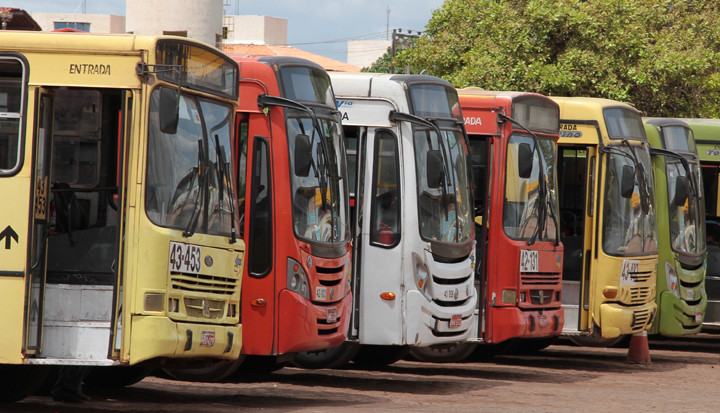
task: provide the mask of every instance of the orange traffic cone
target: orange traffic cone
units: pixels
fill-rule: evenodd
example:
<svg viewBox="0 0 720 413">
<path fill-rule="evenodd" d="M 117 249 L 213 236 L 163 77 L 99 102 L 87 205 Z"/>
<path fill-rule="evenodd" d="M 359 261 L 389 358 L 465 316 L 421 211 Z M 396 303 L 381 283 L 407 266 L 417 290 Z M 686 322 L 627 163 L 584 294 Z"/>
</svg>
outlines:
<svg viewBox="0 0 720 413">
<path fill-rule="evenodd" d="M 639 333 L 633 334 L 630 341 L 626 362 L 634 364 L 644 364 L 649 365 L 651 362 L 649 351 L 649 347 L 647 335 L 647 331 L 643 331 Z"/>
</svg>

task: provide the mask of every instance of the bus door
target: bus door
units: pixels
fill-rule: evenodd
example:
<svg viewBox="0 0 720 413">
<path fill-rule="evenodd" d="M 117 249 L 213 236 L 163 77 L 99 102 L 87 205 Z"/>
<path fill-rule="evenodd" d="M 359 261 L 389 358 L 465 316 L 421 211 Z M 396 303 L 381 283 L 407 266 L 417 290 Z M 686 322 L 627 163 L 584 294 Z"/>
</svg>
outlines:
<svg viewBox="0 0 720 413">
<path fill-rule="evenodd" d="M 561 231 L 564 248 L 563 269 L 562 302 L 565 312 L 565 332 L 586 331 L 588 327 L 590 304 L 590 278 L 595 260 L 592 260 L 592 239 L 595 211 L 595 202 L 596 150 L 595 146 L 558 145 L 559 201 Z"/>
<path fill-rule="evenodd" d="M 346 156 L 349 184 L 351 230 L 354 248 L 353 257 L 361 257 L 363 252 L 362 215 L 357 212 L 362 211 L 364 206 L 365 170 L 366 160 L 364 147 L 367 139 L 367 128 L 359 126 L 343 126 L 343 134 L 345 138 Z M 362 272 L 363 268 L 361 259 L 353 259 L 352 278 L 353 306 L 348 335 L 348 339 L 358 339 L 359 335 L 360 297 L 362 286 Z"/>
<path fill-rule="evenodd" d="M 53 91 L 39 87 L 35 94 L 36 101 L 34 133 L 35 139 L 33 151 L 35 155 L 33 183 L 34 203 L 32 219 L 30 247 L 30 266 L 27 276 L 26 288 L 24 329 L 25 333 L 23 349 L 26 354 L 36 354 L 42 350 L 42 338 L 43 322 L 47 241 L 50 229 L 49 216 L 50 180 L 52 145 L 53 106 L 54 100 Z"/>
<path fill-rule="evenodd" d="M 481 336 L 489 320 L 485 320 L 487 299 L 486 295 L 488 279 L 487 275 L 488 261 L 486 256 L 489 236 L 489 228 L 487 224 L 489 220 L 491 186 L 492 178 L 490 173 L 493 169 L 493 140 L 491 136 L 483 135 L 468 135 L 473 187 L 474 213 L 476 245 L 475 280 L 475 287 L 479 297 L 478 302 L 479 313 L 478 320 L 483 320 L 478 328 Z"/>
<path fill-rule="evenodd" d="M 708 300 L 704 320 L 704 325 L 720 325 L 720 190 L 720 165 L 713 162 L 702 161 L 702 172 L 703 192 L 705 196 L 706 229 L 707 247 L 707 268 L 705 284 Z M 707 152 L 706 156 L 716 150 L 703 148 Z M 700 144 L 698 149 L 700 153 Z"/>
<path fill-rule="evenodd" d="M 46 223 L 36 220 L 36 232 L 41 225 L 47 225 L 45 251 L 46 256 L 42 355 L 47 358 L 68 359 L 106 359 L 115 347 L 111 343 L 118 326 L 113 324 L 121 312 L 118 285 L 122 224 L 126 221 L 121 204 L 122 192 L 118 187 L 123 158 L 118 153 L 123 146 L 120 140 L 124 92 L 116 89 L 62 88 L 54 89 L 54 105 L 51 126 L 44 134 L 51 141 L 48 165 L 48 192 L 49 216 Z"/>
<path fill-rule="evenodd" d="M 402 276 L 403 272 L 402 247 L 401 240 L 403 223 L 401 219 L 402 203 L 402 193 L 401 180 L 404 175 L 400 169 L 400 145 L 397 135 L 390 129 L 380 128 L 368 131 L 367 140 L 365 147 L 367 165 L 371 168 L 365 176 L 366 181 L 365 190 L 369 197 L 364 203 L 362 217 L 362 234 L 365 239 L 358 259 L 362 262 L 364 274 L 376 274 L 381 276 L 366 278 L 361 292 L 364 316 L 359 319 L 363 344 L 404 344 L 406 341 L 402 307 L 405 300 Z M 415 206 L 410 206 L 408 210 L 412 211 Z"/>
<path fill-rule="evenodd" d="M 237 127 L 239 143 L 238 181 L 242 185 L 241 173 L 247 176 L 246 187 L 237 189 L 243 199 L 239 200 L 239 209 L 242 215 L 241 224 L 247 232 L 243 237 L 246 241 L 247 272 L 248 278 L 243 290 L 242 316 L 243 328 L 253 335 L 253 340 L 244 341 L 247 345 L 241 350 L 245 354 L 267 355 L 276 353 L 276 318 L 274 314 L 276 307 L 276 275 L 277 269 L 273 272 L 275 250 L 285 244 L 274 242 L 275 230 L 273 215 L 274 192 L 272 174 L 273 154 L 270 141 L 261 125 L 265 125 L 264 118 L 257 118 L 247 114 L 238 113 Z M 259 122 L 250 122 L 250 118 Z"/>
</svg>

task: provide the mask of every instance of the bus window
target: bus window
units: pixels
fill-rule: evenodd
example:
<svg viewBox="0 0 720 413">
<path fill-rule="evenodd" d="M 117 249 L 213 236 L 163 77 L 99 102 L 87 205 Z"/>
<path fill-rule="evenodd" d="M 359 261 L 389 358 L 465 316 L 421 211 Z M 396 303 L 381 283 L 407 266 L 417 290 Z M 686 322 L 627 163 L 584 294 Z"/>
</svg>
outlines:
<svg viewBox="0 0 720 413">
<path fill-rule="evenodd" d="M 253 218 L 250 222 L 250 233 L 248 271 L 251 276 L 260 277 L 268 274 L 272 267 L 273 245 L 272 192 L 272 184 L 270 163 L 269 144 L 266 139 L 256 136 L 254 141 L 251 202 L 253 203 L 251 213 Z"/>
<path fill-rule="evenodd" d="M 668 212 L 670 219 L 670 228 L 671 246 L 674 251 L 696 254 L 705 250 L 705 238 L 702 226 L 698 225 L 701 221 L 700 211 L 697 208 L 699 204 L 695 194 L 688 190 L 688 179 L 692 179 L 692 177 L 687 177 L 686 170 L 680 162 L 667 162 L 666 167 L 668 202 Z M 677 192 L 678 181 L 685 176 L 686 191 L 681 195 Z M 684 200 L 678 199 L 681 196 Z"/>
<path fill-rule="evenodd" d="M 374 160 L 373 183 L 372 216 L 371 220 L 372 224 L 370 230 L 372 243 L 387 246 L 396 246 L 400 239 L 400 195 L 398 147 L 397 141 L 394 135 L 388 131 L 378 131 L 376 135 Z"/>
<path fill-rule="evenodd" d="M 0 57 L 0 175 L 10 175 L 19 168 L 21 147 L 20 142 L 20 129 L 23 87 L 24 68 L 20 61 L 12 58 Z"/>
</svg>

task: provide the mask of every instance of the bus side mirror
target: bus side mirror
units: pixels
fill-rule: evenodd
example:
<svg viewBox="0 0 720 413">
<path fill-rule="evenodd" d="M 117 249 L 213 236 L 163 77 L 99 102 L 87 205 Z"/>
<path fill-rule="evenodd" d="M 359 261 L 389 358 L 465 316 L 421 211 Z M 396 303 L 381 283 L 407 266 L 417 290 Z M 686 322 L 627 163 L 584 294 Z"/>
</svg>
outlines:
<svg viewBox="0 0 720 413">
<path fill-rule="evenodd" d="M 521 143 L 518 148 L 518 172 L 520 178 L 527 179 L 531 176 L 533 167 L 532 156 L 533 156 L 532 151 L 530 144 L 526 143 Z"/>
<path fill-rule="evenodd" d="M 307 177 L 309 174 L 310 168 L 312 161 L 312 146 L 308 135 L 298 134 L 295 139 L 294 156 L 294 171 L 296 176 L 303 177 Z"/>
<path fill-rule="evenodd" d="M 442 180 L 443 172 L 443 163 L 441 154 L 439 150 L 429 150 L 427 153 L 426 169 L 427 173 L 427 184 L 428 188 L 432 189 L 439 188 Z"/>
<path fill-rule="evenodd" d="M 629 165 L 624 165 L 623 167 L 621 179 L 621 196 L 626 199 L 631 198 L 634 190 L 635 182 L 635 172 L 633 167 Z"/>
<path fill-rule="evenodd" d="M 688 177 L 684 176 L 678 176 L 676 180 L 675 188 L 674 201 L 674 205 L 679 207 L 684 205 L 688 197 L 689 187 L 689 182 Z"/>
<path fill-rule="evenodd" d="M 159 124 L 161 132 L 168 134 L 176 134 L 179 118 L 179 91 L 166 87 L 161 87 L 160 91 L 159 114 Z"/>
</svg>

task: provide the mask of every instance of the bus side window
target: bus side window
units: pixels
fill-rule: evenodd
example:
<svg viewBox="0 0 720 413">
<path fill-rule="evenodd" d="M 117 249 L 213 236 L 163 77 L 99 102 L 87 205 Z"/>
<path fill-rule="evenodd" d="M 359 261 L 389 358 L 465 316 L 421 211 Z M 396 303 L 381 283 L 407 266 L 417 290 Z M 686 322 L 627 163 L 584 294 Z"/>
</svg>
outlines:
<svg viewBox="0 0 720 413">
<path fill-rule="evenodd" d="M 388 131 L 381 130 L 376 133 L 374 153 L 373 158 L 375 162 L 373 173 L 373 192 L 370 235 L 371 243 L 386 246 L 395 246 L 400 240 L 400 181 L 398 151 L 398 145 L 395 136 Z"/>
</svg>

